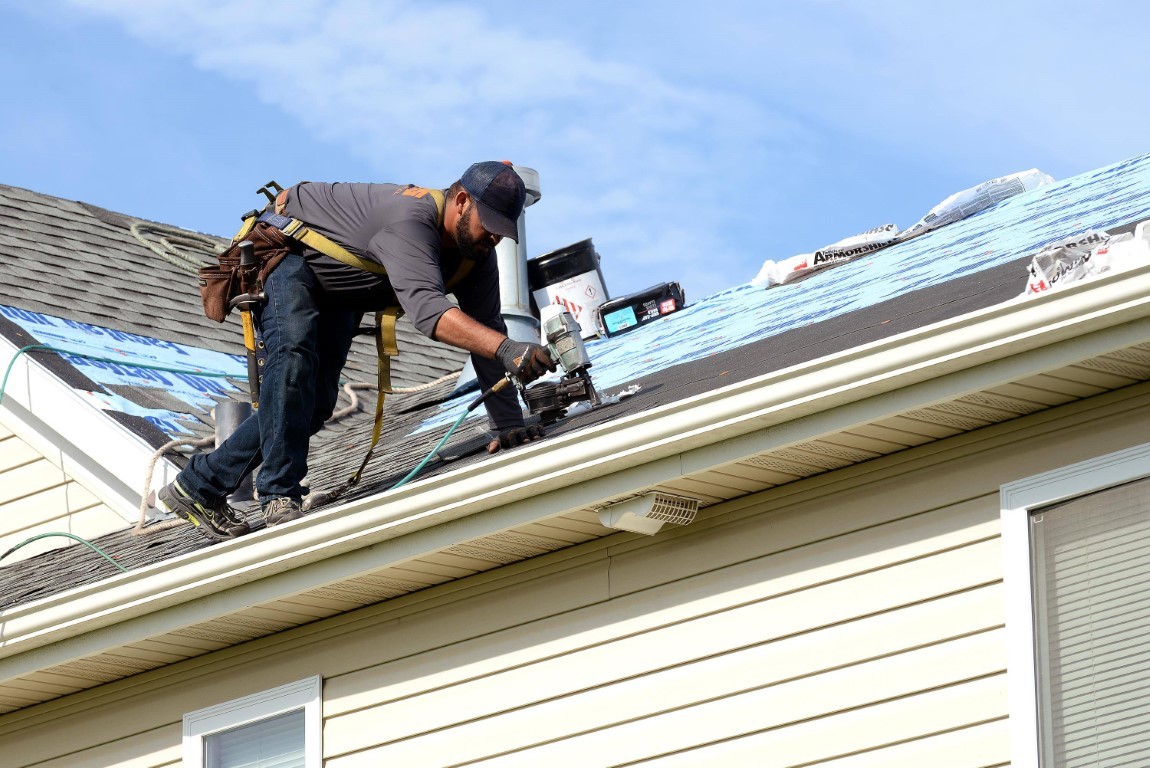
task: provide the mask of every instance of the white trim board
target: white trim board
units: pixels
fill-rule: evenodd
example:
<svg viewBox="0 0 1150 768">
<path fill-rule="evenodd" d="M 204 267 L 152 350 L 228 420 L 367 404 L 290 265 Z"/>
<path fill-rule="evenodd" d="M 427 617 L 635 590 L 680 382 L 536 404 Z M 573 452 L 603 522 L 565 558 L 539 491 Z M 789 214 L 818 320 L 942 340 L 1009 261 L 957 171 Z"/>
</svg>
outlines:
<svg viewBox="0 0 1150 768">
<path fill-rule="evenodd" d="M 1150 476 L 1150 443 L 1015 481 L 1000 488 L 1003 567 L 1007 623 L 1007 664 L 1012 753 L 1013 768 L 1039 768 L 1039 718 L 1037 696 L 1038 681 L 1030 559 L 1030 510 Z"/>
<path fill-rule="evenodd" d="M 204 763 L 203 737 L 299 709 L 304 711 L 305 725 L 305 768 L 322 768 L 321 677 L 314 676 L 305 679 L 186 714 L 183 719 L 183 764 L 191 768 L 200 768 Z"/>
</svg>

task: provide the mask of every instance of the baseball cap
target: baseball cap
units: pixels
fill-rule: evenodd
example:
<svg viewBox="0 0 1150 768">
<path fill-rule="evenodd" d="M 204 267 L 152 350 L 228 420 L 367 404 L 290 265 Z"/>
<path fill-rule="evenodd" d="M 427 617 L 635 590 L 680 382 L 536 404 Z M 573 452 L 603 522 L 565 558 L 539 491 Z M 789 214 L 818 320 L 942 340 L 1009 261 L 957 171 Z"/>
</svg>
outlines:
<svg viewBox="0 0 1150 768">
<path fill-rule="evenodd" d="M 507 161 L 482 161 L 474 164 L 467 169 L 461 179 L 462 186 L 475 202 L 481 223 L 488 232 L 508 238 L 518 243 L 518 219 L 523 210 L 526 196 L 525 186 L 522 180 Z"/>
</svg>

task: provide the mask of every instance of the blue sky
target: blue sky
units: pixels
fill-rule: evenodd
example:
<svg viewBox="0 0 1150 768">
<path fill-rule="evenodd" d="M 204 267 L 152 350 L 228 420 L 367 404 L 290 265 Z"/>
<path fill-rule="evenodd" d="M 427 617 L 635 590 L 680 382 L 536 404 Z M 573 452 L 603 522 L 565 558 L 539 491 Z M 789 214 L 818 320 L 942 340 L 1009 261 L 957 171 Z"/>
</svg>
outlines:
<svg viewBox="0 0 1150 768">
<path fill-rule="evenodd" d="M 0 182 L 209 233 L 231 236 L 241 213 L 259 204 L 254 190 L 268 180 L 394 181 L 446 187 L 474 159 L 509 159 L 539 171 L 543 196 L 526 217 L 529 257 L 593 237 L 610 292 L 616 296 L 677 279 L 691 300 L 751 280 L 765 259 L 784 259 L 884 223 L 907 227 L 948 195 L 991 178 L 1036 167 L 1059 180 L 1150 151 L 1145 129 L 1150 65 L 1137 36 L 1150 20 L 1150 3 L 976 0 L 939 7 L 894 0 L 826 0 L 699 3 L 587 0 L 578 3 L 349 0 L 181 0 L 10 0 L 0 11 L 0 60 L 4 97 L 0 133 Z"/>
</svg>

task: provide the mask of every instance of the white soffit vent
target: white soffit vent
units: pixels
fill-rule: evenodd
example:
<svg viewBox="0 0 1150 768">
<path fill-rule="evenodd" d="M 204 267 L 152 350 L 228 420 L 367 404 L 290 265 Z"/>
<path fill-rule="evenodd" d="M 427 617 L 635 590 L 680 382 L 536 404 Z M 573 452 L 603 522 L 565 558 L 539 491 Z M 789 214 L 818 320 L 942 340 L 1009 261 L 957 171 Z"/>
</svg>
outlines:
<svg viewBox="0 0 1150 768">
<path fill-rule="evenodd" d="M 694 521 L 700 502 L 696 499 L 673 495 L 662 492 L 653 492 L 604 507 L 598 513 L 603 525 L 610 528 L 652 535 L 659 531 L 664 523 L 686 525 Z"/>
</svg>

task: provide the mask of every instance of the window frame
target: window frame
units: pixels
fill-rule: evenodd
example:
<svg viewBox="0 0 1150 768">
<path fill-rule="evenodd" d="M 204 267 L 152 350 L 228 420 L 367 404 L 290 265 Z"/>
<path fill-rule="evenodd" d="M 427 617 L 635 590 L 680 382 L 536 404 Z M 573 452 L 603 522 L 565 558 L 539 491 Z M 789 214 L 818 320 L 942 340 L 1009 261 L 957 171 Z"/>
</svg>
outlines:
<svg viewBox="0 0 1150 768">
<path fill-rule="evenodd" d="M 1031 557 L 1030 514 L 1034 509 L 1098 492 L 1126 483 L 1150 477 L 1150 443 L 1091 459 L 1005 484 L 1000 487 L 1000 515 L 1003 551 L 1003 566 L 1007 649 L 1008 712 L 1011 725 L 1011 765 L 1015 768 L 1040 768 L 1039 718 L 1039 661 L 1036 654 L 1037 635 L 1033 593 Z"/>
<path fill-rule="evenodd" d="M 183 720 L 183 765 L 189 768 L 204 768 L 204 741 L 207 736 L 282 714 L 302 709 L 304 713 L 305 745 L 304 751 L 305 768 L 322 768 L 321 676 L 314 676 L 185 714 Z"/>
</svg>

